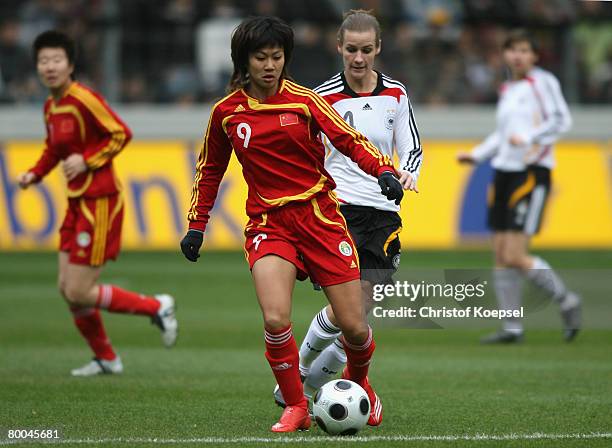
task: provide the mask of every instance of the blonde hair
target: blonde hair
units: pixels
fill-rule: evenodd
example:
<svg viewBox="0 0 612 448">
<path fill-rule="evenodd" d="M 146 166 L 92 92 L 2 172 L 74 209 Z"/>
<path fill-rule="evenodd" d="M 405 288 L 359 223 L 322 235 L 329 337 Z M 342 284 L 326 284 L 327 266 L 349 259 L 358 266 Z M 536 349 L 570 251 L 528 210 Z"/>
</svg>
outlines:
<svg viewBox="0 0 612 448">
<path fill-rule="evenodd" d="M 376 47 L 380 47 L 381 37 L 381 30 L 380 25 L 376 17 L 372 14 L 372 10 L 356 9 L 352 9 L 344 14 L 343 21 L 338 30 L 337 37 L 339 43 L 343 45 L 345 31 L 356 31 L 361 32 L 373 29 L 375 33 L 375 39 Z"/>
</svg>

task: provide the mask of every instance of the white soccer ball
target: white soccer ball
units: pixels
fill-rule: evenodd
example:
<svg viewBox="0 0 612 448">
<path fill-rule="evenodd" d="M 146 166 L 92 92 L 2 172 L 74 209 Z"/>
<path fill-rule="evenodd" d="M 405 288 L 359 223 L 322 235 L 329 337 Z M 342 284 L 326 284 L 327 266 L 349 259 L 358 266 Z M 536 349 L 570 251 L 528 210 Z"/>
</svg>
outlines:
<svg viewBox="0 0 612 448">
<path fill-rule="evenodd" d="M 356 383 L 345 379 L 329 381 L 317 391 L 313 399 L 312 409 L 315 420 L 321 429 L 331 435 L 354 435 L 365 426 L 370 414 L 370 403 L 367 394 L 363 388 Z"/>
</svg>

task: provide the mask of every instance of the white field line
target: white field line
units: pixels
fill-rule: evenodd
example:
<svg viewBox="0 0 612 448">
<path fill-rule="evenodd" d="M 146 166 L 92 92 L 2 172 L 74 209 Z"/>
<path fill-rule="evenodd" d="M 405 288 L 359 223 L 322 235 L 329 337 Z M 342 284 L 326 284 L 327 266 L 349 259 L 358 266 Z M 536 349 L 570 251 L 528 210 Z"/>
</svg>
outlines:
<svg viewBox="0 0 612 448">
<path fill-rule="evenodd" d="M 608 432 L 604 433 L 598 432 L 594 433 L 577 433 L 563 434 L 535 433 L 527 434 L 513 433 L 496 435 L 492 434 L 458 435 L 404 435 L 339 437 L 319 436 L 307 437 L 303 436 L 255 437 L 213 437 L 191 438 L 132 438 L 70 439 L 45 440 L 41 439 L 15 439 L 11 440 L 1 439 L 0 445 L 17 445 L 21 443 L 39 442 L 43 444 L 82 444 L 86 445 L 107 444 L 111 443 L 131 445 L 136 444 L 248 444 L 275 443 L 317 443 L 328 442 L 351 443 L 388 442 L 464 441 L 490 441 L 539 440 L 612 439 L 612 433 Z"/>
</svg>

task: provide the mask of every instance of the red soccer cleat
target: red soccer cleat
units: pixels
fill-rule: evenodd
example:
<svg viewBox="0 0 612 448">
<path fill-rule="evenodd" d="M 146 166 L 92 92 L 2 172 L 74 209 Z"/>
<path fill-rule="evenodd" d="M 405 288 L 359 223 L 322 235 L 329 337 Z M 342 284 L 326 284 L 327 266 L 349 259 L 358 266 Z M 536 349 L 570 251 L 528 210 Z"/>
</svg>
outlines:
<svg viewBox="0 0 612 448">
<path fill-rule="evenodd" d="M 271 431 L 279 433 L 292 432 L 309 429 L 311 423 L 311 419 L 307 407 L 306 400 L 304 400 L 303 405 L 293 406 L 287 406 L 284 410 L 278 422 L 271 427 Z"/>
<path fill-rule="evenodd" d="M 358 383 L 366 392 L 368 396 L 370 403 L 370 415 L 368 420 L 367 425 L 372 426 L 378 426 L 382 423 L 383 415 L 383 408 L 382 403 L 380 399 L 373 389 L 369 382 L 367 376 L 362 383 Z M 342 378 L 345 379 L 351 380 L 348 374 L 348 370 L 349 369 L 345 368 L 342 374 Z"/>
</svg>

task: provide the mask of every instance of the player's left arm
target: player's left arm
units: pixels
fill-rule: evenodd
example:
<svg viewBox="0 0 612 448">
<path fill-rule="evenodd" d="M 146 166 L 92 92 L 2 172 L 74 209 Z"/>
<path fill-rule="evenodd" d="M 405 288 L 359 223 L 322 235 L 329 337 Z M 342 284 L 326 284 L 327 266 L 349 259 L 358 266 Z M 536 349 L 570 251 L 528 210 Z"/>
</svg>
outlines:
<svg viewBox="0 0 612 448">
<path fill-rule="evenodd" d="M 109 163 L 128 143 L 132 139 L 132 134 L 129 128 L 109 106 L 103 99 L 91 93 L 87 92 L 82 98 L 79 98 L 81 107 L 85 112 L 83 115 L 85 120 L 89 120 L 89 124 L 98 129 L 101 137 L 97 142 L 86 148 L 83 154 L 84 162 L 89 170 L 95 170 L 100 168 Z"/>
<path fill-rule="evenodd" d="M 363 171 L 372 176 L 378 178 L 383 172 L 388 171 L 395 175 L 398 174 L 393 166 L 392 160 L 387 156 L 383 155 L 365 136 L 358 131 L 354 129 L 340 116 L 336 110 L 332 107 L 321 97 L 313 92 L 309 97 L 308 105 L 314 120 L 325 135 L 338 150 L 356 163 Z"/>
<path fill-rule="evenodd" d="M 418 192 L 417 183 L 423 159 L 423 153 L 422 146 L 411 103 L 406 95 L 401 95 L 399 99 L 398 109 L 395 121 L 394 132 L 394 145 L 400 161 L 400 181 L 404 189 Z"/>
<path fill-rule="evenodd" d="M 307 95 L 308 99 L 307 103 L 314 120 L 322 131 L 339 151 L 352 160 L 366 173 L 376 178 L 381 188 L 381 194 L 399 206 L 404 193 L 402 186 L 398 179 L 399 175 L 393 166 L 392 160 L 388 156 L 384 155 L 362 134 L 351 127 L 342 118 L 330 105 L 314 92 L 312 95 Z"/>
<path fill-rule="evenodd" d="M 542 121 L 529 132 L 526 137 L 526 144 L 550 145 L 559 139 L 562 134 L 568 131 L 571 127 L 572 121 L 568 106 L 563 96 L 560 85 L 557 79 L 551 75 L 546 75 L 537 86 L 541 100 L 542 114 Z"/>
</svg>

